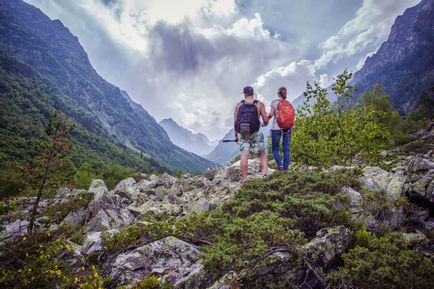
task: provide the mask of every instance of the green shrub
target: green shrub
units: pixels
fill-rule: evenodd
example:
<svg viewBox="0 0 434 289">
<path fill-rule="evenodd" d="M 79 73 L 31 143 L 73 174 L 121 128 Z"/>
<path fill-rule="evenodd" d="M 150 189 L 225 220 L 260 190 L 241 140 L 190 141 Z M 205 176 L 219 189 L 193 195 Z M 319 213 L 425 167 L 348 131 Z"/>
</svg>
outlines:
<svg viewBox="0 0 434 289">
<path fill-rule="evenodd" d="M 93 195 L 88 193 L 81 193 L 69 199 L 65 202 L 61 202 L 50 205 L 44 213 L 45 216 L 49 217 L 49 219 L 55 223 L 61 222 L 70 212 L 74 212 L 80 208 L 86 208 L 89 203 L 93 198 Z"/>
<path fill-rule="evenodd" d="M 103 279 L 98 272 L 95 266 L 88 266 L 84 260 L 71 259 L 74 251 L 62 235 L 66 233 L 62 229 L 50 232 L 43 232 L 32 235 L 27 235 L 17 242 L 10 243 L 6 243 L 0 246 L 0 265 L 2 269 L 0 276 L 0 288 L 7 288 L 79 288 L 92 289 L 103 288 Z"/>
<path fill-rule="evenodd" d="M 344 265 L 336 272 L 330 275 L 329 279 L 336 287 L 349 288 L 367 288 L 371 289 L 398 288 L 432 288 L 434 281 L 434 265 L 432 261 L 421 253 L 415 250 L 411 250 L 407 248 L 399 233 L 393 233 L 383 237 L 379 237 L 362 229 L 356 233 L 356 239 L 355 246 L 343 255 L 343 259 Z"/>
</svg>

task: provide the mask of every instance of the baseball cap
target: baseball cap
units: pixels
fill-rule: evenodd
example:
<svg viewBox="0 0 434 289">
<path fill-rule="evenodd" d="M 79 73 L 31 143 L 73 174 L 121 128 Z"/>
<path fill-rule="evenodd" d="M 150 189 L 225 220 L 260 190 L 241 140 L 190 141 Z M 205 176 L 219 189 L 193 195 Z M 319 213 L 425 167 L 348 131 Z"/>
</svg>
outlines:
<svg viewBox="0 0 434 289">
<path fill-rule="evenodd" d="M 254 91 L 252 87 L 248 86 L 246 86 L 245 88 L 244 86 L 243 92 L 244 94 L 253 95 Z"/>
</svg>

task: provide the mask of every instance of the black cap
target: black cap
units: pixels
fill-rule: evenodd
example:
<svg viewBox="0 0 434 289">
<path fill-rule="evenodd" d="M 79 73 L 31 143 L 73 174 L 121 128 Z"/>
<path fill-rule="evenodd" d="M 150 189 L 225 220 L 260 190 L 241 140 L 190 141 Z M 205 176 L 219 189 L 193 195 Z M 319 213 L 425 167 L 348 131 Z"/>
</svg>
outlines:
<svg viewBox="0 0 434 289">
<path fill-rule="evenodd" d="M 254 91 L 252 87 L 248 86 L 246 86 L 245 88 L 244 86 L 243 93 L 249 95 L 253 95 Z"/>
</svg>

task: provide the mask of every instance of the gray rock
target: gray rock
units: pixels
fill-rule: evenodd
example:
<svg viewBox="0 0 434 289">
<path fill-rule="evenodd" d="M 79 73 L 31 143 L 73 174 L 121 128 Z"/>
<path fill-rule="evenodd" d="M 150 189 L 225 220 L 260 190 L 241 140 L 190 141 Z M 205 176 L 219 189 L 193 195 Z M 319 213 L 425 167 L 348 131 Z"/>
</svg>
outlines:
<svg viewBox="0 0 434 289">
<path fill-rule="evenodd" d="M 122 194 L 122 193 L 126 194 L 129 198 L 134 199 L 138 196 L 139 192 L 139 189 L 136 182 L 134 178 L 130 177 L 130 178 L 125 179 L 118 183 L 113 190 L 115 194 Z"/>
<path fill-rule="evenodd" d="M 120 254 L 111 265 L 109 272 L 110 275 L 117 285 L 127 285 L 132 284 L 151 275 L 152 274 L 169 283 L 176 288 L 201 288 L 206 281 L 203 268 L 200 260 L 201 252 L 193 245 L 189 244 L 174 237 L 166 237 L 166 238 L 147 244 L 127 253 Z"/>
<path fill-rule="evenodd" d="M 427 159 L 421 158 L 414 158 L 416 159 L 412 159 L 409 164 L 408 169 L 411 172 L 427 171 L 429 170 L 434 169 L 434 162 L 431 161 Z"/>
<path fill-rule="evenodd" d="M 124 208 L 120 210 L 120 218 L 121 218 L 124 225 L 129 225 L 133 223 L 135 219 L 135 217 L 128 209 Z"/>
<path fill-rule="evenodd" d="M 97 253 L 103 251 L 104 247 L 102 245 L 102 234 L 101 230 L 96 232 L 88 232 L 83 242 L 82 251 L 83 255 L 89 255 L 95 253 Z M 111 236 L 115 234 L 120 233 L 120 231 L 115 229 L 110 230 L 104 231 L 104 234 L 107 234 Z"/>
<path fill-rule="evenodd" d="M 4 226 L 4 230 L 0 233 L 0 242 L 6 241 L 7 240 L 11 238 L 16 238 L 21 237 L 27 233 L 29 222 L 25 220 L 16 219 L 18 220 Z"/>
<path fill-rule="evenodd" d="M 93 193 L 94 195 L 94 201 L 98 201 L 99 200 L 103 197 L 109 194 L 109 191 L 106 185 L 103 180 L 97 179 L 94 180 L 93 179 L 88 190 L 88 192 Z"/>
<path fill-rule="evenodd" d="M 78 226 L 84 224 L 85 221 L 87 217 L 88 213 L 86 209 L 87 208 L 82 207 L 82 208 L 77 209 L 79 210 L 69 212 L 67 216 L 64 218 L 63 222 L 71 226 Z"/>
<path fill-rule="evenodd" d="M 189 204 L 188 208 L 188 212 L 191 213 L 201 213 L 208 212 L 210 208 L 210 205 L 208 200 L 202 198 L 195 202 Z"/>
<path fill-rule="evenodd" d="M 392 173 L 386 171 L 378 167 L 372 167 L 368 166 L 363 169 L 363 175 L 360 180 L 364 184 L 371 190 L 378 190 L 382 191 L 386 193 L 386 199 L 390 201 L 396 200 L 403 195 L 404 187 L 406 180 L 402 172 L 398 172 Z"/>
<path fill-rule="evenodd" d="M 86 226 L 85 230 L 86 232 L 93 231 L 98 231 L 107 230 L 111 229 L 110 218 L 108 214 L 103 210 L 101 210 L 93 217 L 92 217 Z"/>
<path fill-rule="evenodd" d="M 343 193 L 349 196 L 350 198 L 350 207 L 360 207 L 363 203 L 363 199 L 361 194 L 355 190 L 350 187 L 344 187 L 341 189 L 341 193 Z"/>
<path fill-rule="evenodd" d="M 218 280 L 210 287 L 206 288 L 209 289 L 230 289 L 234 287 L 237 288 L 239 287 L 235 287 L 236 283 L 237 274 L 236 273 L 231 271 L 227 273 Z"/>
<path fill-rule="evenodd" d="M 316 233 L 316 237 L 307 244 L 302 247 L 305 253 L 307 258 L 311 261 L 313 266 L 317 266 L 325 268 L 329 267 L 337 257 L 341 255 L 348 247 L 351 240 L 351 231 L 343 226 L 337 226 L 339 227 L 327 228 L 322 229 Z"/>
</svg>

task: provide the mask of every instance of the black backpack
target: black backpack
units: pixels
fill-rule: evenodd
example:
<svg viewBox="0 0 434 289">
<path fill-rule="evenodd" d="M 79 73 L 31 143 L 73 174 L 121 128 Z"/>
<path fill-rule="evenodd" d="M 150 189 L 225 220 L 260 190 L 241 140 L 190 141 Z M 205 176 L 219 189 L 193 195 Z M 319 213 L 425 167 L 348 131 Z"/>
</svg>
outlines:
<svg viewBox="0 0 434 289">
<path fill-rule="evenodd" d="M 260 130 L 260 123 L 257 106 L 258 100 L 256 100 L 252 103 L 248 103 L 244 100 L 242 100 L 239 109 L 237 116 L 236 126 L 237 132 L 243 135 L 250 135 Z"/>
</svg>

